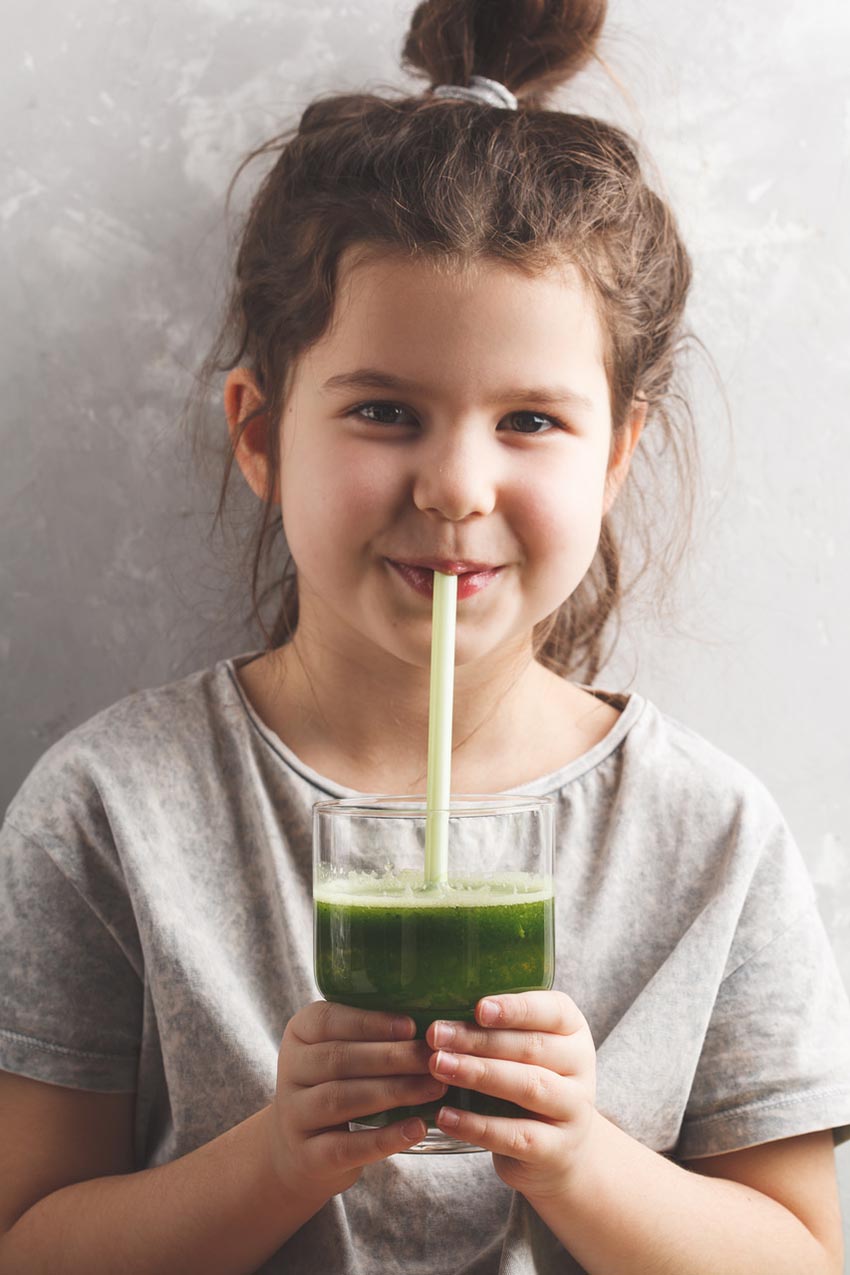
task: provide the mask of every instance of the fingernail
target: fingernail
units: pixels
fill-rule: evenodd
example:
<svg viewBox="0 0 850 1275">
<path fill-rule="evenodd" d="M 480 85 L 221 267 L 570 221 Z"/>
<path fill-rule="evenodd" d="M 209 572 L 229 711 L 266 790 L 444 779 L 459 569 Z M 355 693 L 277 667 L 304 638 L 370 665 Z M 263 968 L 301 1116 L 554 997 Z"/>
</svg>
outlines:
<svg viewBox="0 0 850 1275">
<path fill-rule="evenodd" d="M 500 1015 L 500 1007 L 497 1002 L 485 999 L 479 1003 L 478 1015 L 480 1022 L 484 1025 L 491 1025 L 499 1019 Z"/>
<path fill-rule="evenodd" d="M 450 1044 L 454 1038 L 455 1034 L 455 1029 L 450 1023 L 444 1022 L 436 1022 L 433 1026 L 433 1038 L 435 1046 L 446 1046 Z"/>
<path fill-rule="evenodd" d="M 394 1039 L 409 1039 L 416 1030 L 414 1021 L 410 1017 L 404 1016 L 399 1016 L 392 1019 L 391 1032 Z"/>
<path fill-rule="evenodd" d="M 401 1130 L 406 1140 L 413 1142 L 421 1140 L 425 1134 L 425 1129 L 422 1121 L 414 1118 L 407 1121 L 401 1126 Z"/>
<path fill-rule="evenodd" d="M 454 1128 L 460 1123 L 460 1115 L 452 1108 L 442 1107 L 437 1114 L 437 1123 L 441 1126 L 447 1128 Z"/>
<path fill-rule="evenodd" d="M 451 1076 L 457 1071 L 459 1060 L 456 1054 L 440 1050 L 436 1053 L 435 1068 L 438 1072 Z"/>
</svg>

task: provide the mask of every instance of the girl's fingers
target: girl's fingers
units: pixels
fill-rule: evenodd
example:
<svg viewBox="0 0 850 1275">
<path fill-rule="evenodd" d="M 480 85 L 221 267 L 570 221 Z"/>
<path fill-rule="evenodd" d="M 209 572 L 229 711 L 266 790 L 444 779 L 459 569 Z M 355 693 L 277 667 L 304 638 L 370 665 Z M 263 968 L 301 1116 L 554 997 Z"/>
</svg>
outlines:
<svg viewBox="0 0 850 1275">
<path fill-rule="evenodd" d="M 569 1120 L 576 1112 L 575 1082 L 548 1069 L 521 1063 L 449 1053 L 441 1050 L 432 1056 L 431 1071 L 436 1078 L 448 1084 L 509 1101 L 533 1113 L 555 1121 Z"/>
<path fill-rule="evenodd" d="M 475 1009 L 476 1022 L 488 1028 L 531 1030 L 568 1036 L 587 1028 L 586 1020 L 573 1000 L 564 993 L 556 990 L 528 992 L 487 997 L 478 1002 Z"/>
<path fill-rule="evenodd" d="M 365 1042 L 342 1040 L 331 1040 L 305 1046 L 292 1052 L 287 1070 L 287 1080 L 297 1085 L 311 1086 L 330 1080 L 349 1078 L 427 1074 L 431 1048 L 423 1041 Z"/>
<path fill-rule="evenodd" d="M 429 1075 L 420 1075 L 377 1079 L 350 1079 L 330 1081 L 300 1090 L 292 1101 L 292 1119 L 302 1133 L 307 1135 L 376 1113 L 404 1106 L 413 1106 L 435 1101 L 445 1095 L 447 1085 Z"/>
<path fill-rule="evenodd" d="M 463 1022 L 440 1021 L 431 1024 L 426 1034 L 426 1042 L 434 1049 L 443 1048 L 454 1052 L 539 1065 L 563 1075 L 571 1074 L 581 1062 L 569 1037 L 535 1030 L 515 1031 L 482 1028 Z"/>
<path fill-rule="evenodd" d="M 325 1001 L 317 1001 L 303 1008 L 288 1023 L 286 1033 L 293 1035 L 303 1044 L 313 1044 L 323 1041 L 394 1041 L 409 1040 L 414 1037 L 416 1028 L 413 1018 L 375 1011 L 364 1011 Z"/>
<path fill-rule="evenodd" d="M 426 1133 L 425 1123 L 420 1118 L 410 1118 L 375 1130 L 350 1132 L 337 1131 L 318 1134 L 310 1138 L 305 1145 L 307 1158 L 307 1171 L 319 1175 L 331 1165 L 335 1174 L 384 1159 L 388 1156 L 406 1150 L 424 1137 Z"/>
<path fill-rule="evenodd" d="M 485 1116 L 444 1106 L 437 1114 L 436 1121 L 439 1128 L 452 1136 L 496 1154 L 522 1161 L 556 1159 L 563 1156 L 559 1131 L 552 1126 L 540 1121 Z"/>
</svg>

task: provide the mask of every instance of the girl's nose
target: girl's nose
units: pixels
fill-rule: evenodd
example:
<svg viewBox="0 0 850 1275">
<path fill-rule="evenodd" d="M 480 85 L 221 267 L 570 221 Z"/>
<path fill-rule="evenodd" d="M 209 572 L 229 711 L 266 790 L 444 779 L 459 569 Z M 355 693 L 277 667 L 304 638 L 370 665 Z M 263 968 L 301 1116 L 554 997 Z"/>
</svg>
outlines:
<svg viewBox="0 0 850 1275">
<path fill-rule="evenodd" d="M 479 441 L 477 447 L 472 439 L 464 438 L 460 433 L 448 441 L 434 442 L 420 453 L 414 477 L 413 497 L 416 507 L 421 511 L 436 514 L 449 521 L 456 522 L 478 515 L 490 514 L 496 506 L 497 479 L 492 458 L 487 456 Z"/>
</svg>

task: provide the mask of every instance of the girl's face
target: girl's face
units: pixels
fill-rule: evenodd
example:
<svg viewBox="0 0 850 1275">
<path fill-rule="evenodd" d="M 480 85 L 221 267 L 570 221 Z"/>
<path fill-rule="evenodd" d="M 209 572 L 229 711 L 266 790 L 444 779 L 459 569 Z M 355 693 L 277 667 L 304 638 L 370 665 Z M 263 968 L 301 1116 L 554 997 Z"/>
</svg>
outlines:
<svg viewBox="0 0 850 1275">
<path fill-rule="evenodd" d="M 432 570 L 458 573 L 457 657 L 459 665 L 497 653 L 528 653 L 533 629 L 574 591 L 594 558 L 603 514 L 614 499 L 644 419 L 637 411 L 613 457 L 608 384 L 603 363 L 603 336 L 594 306 L 575 268 L 564 266 L 530 276 L 501 263 L 485 262 L 448 276 L 426 261 L 368 256 L 342 262 L 334 320 L 327 333 L 299 360 L 282 422 L 280 495 L 286 538 L 298 570 L 301 621 L 305 630 L 421 666 L 429 664 Z"/>
</svg>

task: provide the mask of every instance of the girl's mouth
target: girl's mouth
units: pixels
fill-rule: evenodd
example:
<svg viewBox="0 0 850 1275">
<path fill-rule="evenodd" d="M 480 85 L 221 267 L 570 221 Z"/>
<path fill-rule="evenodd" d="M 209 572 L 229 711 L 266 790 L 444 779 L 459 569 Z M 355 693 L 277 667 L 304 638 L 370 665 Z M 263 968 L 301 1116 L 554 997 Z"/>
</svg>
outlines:
<svg viewBox="0 0 850 1275">
<path fill-rule="evenodd" d="M 458 576 L 458 601 L 467 598 L 487 587 L 502 570 L 502 566 L 491 566 L 486 564 L 449 561 L 430 564 L 399 561 L 387 558 L 386 561 L 407 584 L 418 593 L 430 599 L 433 595 L 433 579 L 435 570 Z"/>
</svg>

